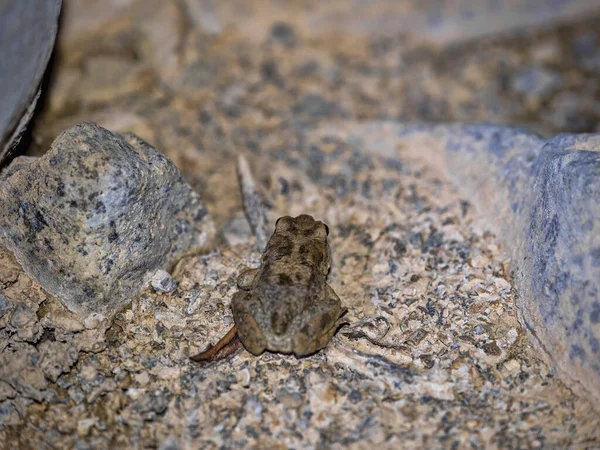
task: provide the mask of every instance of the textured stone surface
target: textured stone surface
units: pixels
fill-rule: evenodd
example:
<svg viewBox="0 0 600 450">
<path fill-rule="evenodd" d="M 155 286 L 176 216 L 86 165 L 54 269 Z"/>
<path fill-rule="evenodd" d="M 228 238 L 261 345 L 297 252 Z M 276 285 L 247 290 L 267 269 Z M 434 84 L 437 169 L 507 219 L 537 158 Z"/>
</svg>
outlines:
<svg viewBox="0 0 600 450">
<path fill-rule="evenodd" d="M 392 0 L 362 1 L 296 2 L 285 8 L 273 1 L 256 1 L 249 5 L 245 1 L 235 0 L 226 2 L 203 1 L 195 9 L 203 8 L 204 15 L 216 19 L 207 23 L 198 17 L 194 22 L 210 31 L 236 25 L 250 38 L 258 38 L 257 26 L 277 20 L 292 23 L 307 35 L 330 34 L 341 32 L 382 36 L 403 32 L 440 43 L 458 42 L 496 33 L 506 32 L 521 27 L 531 27 L 578 18 L 598 11 L 600 7 L 594 1 L 584 0 L 554 1 L 550 0 L 521 0 L 511 1 L 501 0 L 492 2 L 465 0 L 457 0 L 450 2 L 411 0 L 400 2 Z M 241 24 L 235 21 L 244 18 Z"/>
<path fill-rule="evenodd" d="M 333 263 L 329 281 L 348 309 L 349 326 L 338 333 L 323 351 L 305 358 L 268 353 L 255 357 L 244 350 L 208 367 L 194 364 L 188 358 L 217 341 L 234 322 L 230 306 L 240 271 L 260 265 L 260 255 L 252 238 L 233 247 L 219 246 L 211 253 L 183 260 L 178 288 L 170 295 L 147 291 L 114 317 L 109 329 L 70 331 L 57 323 L 58 307 L 48 316 L 49 297 L 36 312 L 43 331 L 38 342 L 24 341 L 0 322 L 12 359 L 7 359 L 14 371 L 32 367 L 37 384 L 34 392 L 18 391 L 7 401 L 7 412 L 26 402 L 24 419 L 0 432 L 13 447 L 36 448 L 43 442 L 58 448 L 172 447 L 183 448 L 337 448 L 376 446 L 391 448 L 461 448 L 572 447 L 599 442 L 598 418 L 585 399 L 577 398 L 538 357 L 517 319 L 516 296 L 497 237 L 475 224 L 473 210 L 450 182 L 399 158 L 385 158 L 361 153 L 361 146 L 334 133 L 320 136 L 298 135 L 301 146 L 286 145 L 286 156 L 278 161 L 273 156 L 280 143 L 265 146 L 253 161 L 267 172 L 259 186 L 274 205 L 267 217 L 272 224 L 278 216 L 309 211 L 329 224 Z M 56 346 L 57 366 L 45 371 L 34 366 L 32 356 L 55 349 L 42 341 L 64 341 L 77 348 L 79 357 L 68 373 L 52 378 L 72 362 L 66 346 Z M 11 305 L 19 301 L 24 275 L 7 273 L 0 277 Z M 299 188 L 281 190 L 281 183 Z M 38 405 L 30 397 L 44 398 Z"/>
<path fill-rule="evenodd" d="M 595 131 L 600 120 L 600 67 L 596 62 L 600 39 L 597 15 L 565 26 L 531 27 L 514 34 L 434 46 L 403 33 L 383 36 L 342 26 L 327 36 L 312 32 L 303 16 L 318 19 L 323 7 L 348 7 L 348 2 L 311 3 L 304 16 L 280 7 L 281 16 L 259 16 L 263 0 L 245 3 L 245 10 L 225 10 L 234 2 L 216 2 L 220 15 L 208 14 L 205 1 L 79 0 L 68 3 L 46 109 L 37 118 L 30 155 L 43 155 L 57 134 L 71 124 L 92 120 L 119 132 L 133 131 L 164 151 L 204 200 L 224 239 L 207 255 L 186 257 L 178 266 L 177 289 L 169 294 L 146 291 L 110 321 L 94 314 L 80 321 L 0 254 L 0 282 L 7 300 L 0 326 L 0 352 L 50 352 L 43 342 L 67 342 L 78 350 L 78 360 L 69 368 L 69 352 L 61 348 L 59 370 L 67 369 L 53 382 L 57 370 L 47 370 L 40 404 L 0 381 L 0 419 L 12 424 L 0 429 L 0 442 L 10 442 L 10 448 L 263 448 L 267 447 L 326 448 L 596 448 L 600 441 L 598 415 L 590 408 L 590 396 L 577 397 L 531 343 L 525 328 L 517 319 L 517 296 L 510 262 L 496 229 L 481 221 L 474 205 L 480 202 L 431 169 L 442 161 L 370 155 L 358 141 L 334 132 L 317 137 L 310 128 L 340 118 L 357 121 L 386 119 L 403 122 L 491 122 L 529 126 L 549 137 L 564 131 Z M 242 351 L 208 368 L 190 364 L 188 357 L 215 343 L 233 323 L 229 306 L 239 271 L 259 265 L 259 255 L 243 212 L 235 167 L 239 153 L 245 154 L 269 210 L 268 224 L 283 214 L 309 213 L 329 224 L 334 263 L 329 280 L 349 309 L 350 326 L 319 353 L 304 359 L 266 353 L 257 359 Z M 17 303 L 24 303 L 37 314 L 32 335 L 11 327 L 10 316 Z M 404 2 L 389 2 L 382 14 L 369 2 L 359 2 L 376 14 L 411 21 Z M 477 166 L 460 184 L 475 178 L 485 184 L 490 167 Z M 448 6 L 441 23 L 451 23 L 462 11 Z M 100 66 L 107 61 L 108 80 L 89 70 Z M 567 2 L 535 3 L 557 12 Z M 440 2 L 415 2 L 418 7 L 440 9 Z M 464 15 L 458 33 L 477 22 Z M 531 80 L 543 81 L 543 89 L 527 91 Z M 513 213 L 498 208 L 496 223 Z M 377 134 L 380 147 L 386 143 L 386 133 Z M 492 10 L 505 2 L 486 2 Z M 388 135 L 396 152 L 397 136 Z"/>
<path fill-rule="evenodd" d="M 499 233 L 512 255 L 511 263 L 519 292 L 518 303 L 524 322 L 538 344 L 549 356 L 554 366 L 577 387 L 581 386 L 600 403 L 600 243 L 600 207 L 597 200 L 600 196 L 600 134 L 576 135 L 560 135 L 547 141 L 523 130 L 487 125 L 412 126 L 390 123 L 347 124 L 350 140 L 369 151 L 389 156 L 396 155 L 424 159 L 449 175 L 476 204 L 487 226 Z M 336 131 L 345 128 L 335 125 Z"/>
<path fill-rule="evenodd" d="M 40 83 L 52 51 L 57 30 L 58 17 L 61 7 L 61 0 L 45 0 L 40 2 L 3 2 L 0 8 L 0 72 L 2 83 L 0 90 L 0 160 L 0 165 L 9 155 L 10 150 L 19 140 L 33 114 L 39 95 Z"/>
<path fill-rule="evenodd" d="M 213 237 L 212 224 L 202 201 L 182 179 L 177 169 L 169 160 L 147 143 L 131 134 L 117 135 L 92 123 L 83 123 L 67 130 L 57 138 L 48 152 L 40 159 L 17 161 L 4 174 L 0 187 L 0 241 L 13 252 L 26 271 L 50 293 L 61 299 L 71 310 L 84 315 L 95 312 L 110 315 L 125 304 L 144 286 L 151 271 L 169 265 L 176 256 L 194 246 L 203 245 Z"/>
</svg>

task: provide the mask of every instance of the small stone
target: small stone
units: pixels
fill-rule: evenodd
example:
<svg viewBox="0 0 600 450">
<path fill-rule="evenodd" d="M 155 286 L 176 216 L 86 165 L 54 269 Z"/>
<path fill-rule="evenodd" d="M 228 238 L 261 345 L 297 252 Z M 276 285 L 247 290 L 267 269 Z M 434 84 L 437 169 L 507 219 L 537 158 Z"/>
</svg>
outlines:
<svg viewBox="0 0 600 450">
<path fill-rule="evenodd" d="M 137 373 L 134 375 L 134 379 L 136 383 L 143 387 L 144 386 L 145 386 L 150 382 L 150 378 L 148 372 L 144 371 L 143 372 Z"/>
<path fill-rule="evenodd" d="M 74 333 L 82 331 L 85 329 L 84 325 L 77 315 L 65 309 L 64 306 L 55 303 L 49 307 L 49 311 L 43 319 L 41 323 L 45 326 L 55 328 L 59 328 L 68 332 Z"/>
<path fill-rule="evenodd" d="M 19 351 L 12 353 L 7 352 L 0 354 L 0 379 L 9 384 L 23 396 L 39 402 L 43 400 L 43 391 L 47 388 L 47 383 L 40 365 L 40 353 L 32 345 L 28 345 Z"/>
<path fill-rule="evenodd" d="M 208 301 L 210 297 L 209 293 L 205 291 L 194 290 L 189 300 L 189 303 L 185 312 L 189 315 L 193 314 L 197 311 L 200 306 Z"/>
<path fill-rule="evenodd" d="M 194 246 L 202 246 L 212 238 L 214 229 L 202 200 L 184 181 L 173 163 L 150 145 L 133 134 L 115 134 L 93 123 L 82 123 L 66 130 L 56 139 L 45 155 L 27 163 L 8 166 L 0 178 L 0 241 L 13 252 L 27 274 L 39 282 L 46 291 L 57 297 L 72 311 L 85 317 L 94 312 L 111 316 L 141 291 L 154 271 L 171 263 L 182 253 Z"/>
<path fill-rule="evenodd" d="M 0 291 L 0 319 L 6 315 L 11 309 L 12 305 L 4 295 L 2 291 Z"/>
<path fill-rule="evenodd" d="M 495 341 L 486 344 L 482 347 L 484 351 L 487 355 L 493 356 L 497 356 L 501 354 L 501 350 L 498 346 Z"/>
<path fill-rule="evenodd" d="M 45 341 L 38 345 L 38 349 L 42 354 L 43 358 L 40 364 L 46 378 L 55 383 L 61 374 L 69 372 L 74 363 L 76 362 L 79 356 L 76 348 L 68 343 L 52 341 Z"/>
<path fill-rule="evenodd" d="M 504 363 L 504 367 L 507 373 L 511 375 L 514 375 L 520 372 L 521 366 L 520 362 L 515 359 L 510 359 Z"/>
<path fill-rule="evenodd" d="M 84 319 L 84 325 L 86 329 L 94 329 L 98 328 L 103 321 L 107 319 L 106 318 L 103 314 L 97 313 L 93 313 Z"/>
<path fill-rule="evenodd" d="M 573 92 L 563 91 L 555 96 L 552 100 L 545 115 L 548 121 L 557 129 L 572 132 L 578 132 L 583 133 L 593 131 L 597 123 L 597 114 L 600 114 L 600 105 L 592 99 Z"/>
<path fill-rule="evenodd" d="M 127 395 L 134 400 L 139 398 L 145 394 L 146 390 L 147 389 L 139 388 L 129 388 L 127 391 Z"/>
<path fill-rule="evenodd" d="M 251 378 L 250 372 L 248 368 L 245 368 L 236 373 L 236 378 L 239 384 L 244 387 L 246 388 L 250 386 L 250 382 Z"/>
<path fill-rule="evenodd" d="M 81 404 L 85 399 L 85 394 L 82 390 L 82 389 L 76 386 L 72 386 L 74 387 L 69 388 L 68 393 L 69 397 L 77 404 Z"/>
<path fill-rule="evenodd" d="M 533 97 L 537 97 L 541 100 L 545 100 L 562 86 L 562 80 L 560 75 L 550 70 L 534 66 L 532 67 L 525 67 L 515 74 L 511 81 L 511 87 L 516 93 Z"/>
<path fill-rule="evenodd" d="M 421 355 L 419 358 L 420 361 L 426 369 L 430 369 L 435 365 L 435 361 L 432 356 L 433 355 L 428 354 L 424 355 Z"/>
<path fill-rule="evenodd" d="M 24 303 L 17 303 L 13 311 L 11 316 L 10 323 L 14 328 L 18 329 L 34 323 L 38 320 L 37 319 L 35 312 L 28 306 Z"/>
<path fill-rule="evenodd" d="M 158 448 L 158 450 L 178 450 L 182 447 L 178 444 L 178 440 L 176 436 L 170 435 L 163 439 Z"/>
<path fill-rule="evenodd" d="M 95 424 L 97 419 L 93 418 L 89 418 L 87 419 L 83 419 L 78 421 L 77 424 L 77 433 L 79 437 L 86 437 L 90 432 L 92 428 Z"/>
<path fill-rule="evenodd" d="M 19 414 L 13 402 L 9 401 L 0 402 L 0 426 L 11 425 L 17 425 L 20 421 Z"/>
<path fill-rule="evenodd" d="M 154 290 L 159 293 L 168 293 L 172 292 L 177 288 L 177 284 L 171 275 L 163 269 L 158 269 L 152 277 L 151 281 L 151 285 Z"/>
<path fill-rule="evenodd" d="M 36 313 L 28 306 L 24 303 L 17 303 L 11 315 L 10 324 L 15 328 L 20 339 L 32 342 L 38 335 L 41 332 Z"/>
<path fill-rule="evenodd" d="M 75 336 L 74 343 L 78 351 L 83 351 L 97 353 L 102 351 L 106 346 L 106 341 L 105 330 L 102 328 L 98 329 L 85 330 Z"/>
<path fill-rule="evenodd" d="M 286 48 L 291 48 L 297 45 L 298 40 L 295 32 L 293 28 L 288 24 L 284 22 L 277 22 L 272 25 L 270 32 L 270 39 L 275 42 L 282 43 Z"/>
<path fill-rule="evenodd" d="M 0 401 L 2 401 L 8 398 L 13 398 L 16 396 L 16 392 L 9 384 L 5 382 L 0 380 Z"/>
<path fill-rule="evenodd" d="M 335 114 L 337 108 L 335 104 L 329 101 L 319 94 L 313 93 L 307 93 L 300 98 L 293 108 L 294 114 L 301 115 L 315 119 L 329 117 Z"/>
</svg>

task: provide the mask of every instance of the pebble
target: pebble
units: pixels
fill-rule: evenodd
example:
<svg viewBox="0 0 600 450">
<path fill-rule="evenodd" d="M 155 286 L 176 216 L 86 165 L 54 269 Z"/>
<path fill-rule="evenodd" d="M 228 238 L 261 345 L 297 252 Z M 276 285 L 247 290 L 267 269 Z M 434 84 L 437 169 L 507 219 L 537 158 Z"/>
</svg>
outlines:
<svg viewBox="0 0 600 450">
<path fill-rule="evenodd" d="M 158 269 L 154 274 L 151 279 L 151 285 L 156 292 L 161 293 L 168 293 L 172 292 L 177 289 L 177 284 L 171 275 L 163 269 Z"/>
</svg>

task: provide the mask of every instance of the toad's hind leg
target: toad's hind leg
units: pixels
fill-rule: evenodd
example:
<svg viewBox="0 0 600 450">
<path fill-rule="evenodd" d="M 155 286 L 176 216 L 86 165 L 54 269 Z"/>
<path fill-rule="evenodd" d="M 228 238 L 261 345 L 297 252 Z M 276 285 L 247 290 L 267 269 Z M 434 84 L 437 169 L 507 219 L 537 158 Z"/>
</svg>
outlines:
<svg viewBox="0 0 600 450">
<path fill-rule="evenodd" d="M 326 294 L 328 301 L 333 305 L 337 306 L 338 313 L 335 328 L 337 329 L 342 325 L 348 323 L 346 320 L 342 318 L 348 310 L 347 308 L 341 305 L 341 301 L 339 297 L 335 291 L 326 283 Z"/>
<path fill-rule="evenodd" d="M 294 339 L 294 353 L 299 357 L 309 355 L 325 347 L 335 334 L 340 327 L 348 322 L 343 317 L 347 311 L 347 308 L 342 307 L 340 299 L 331 287 L 327 284 L 326 289 L 326 302 L 331 306 L 322 315 L 315 317 L 313 321 L 305 325 L 303 332 L 296 335 Z"/>
<path fill-rule="evenodd" d="M 243 291 L 239 291 L 233 295 L 231 306 L 234 318 L 238 331 L 238 337 L 246 349 L 255 355 L 261 354 L 266 348 L 267 343 L 264 335 L 252 312 L 261 309 L 257 301 L 249 292 Z"/>
<path fill-rule="evenodd" d="M 237 280 L 237 284 L 239 289 L 245 290 L 249 290 L 253 283 L 255 278 L 259 271 L 259 269 L 249 269 L 240 273 Z"/>
</svg>

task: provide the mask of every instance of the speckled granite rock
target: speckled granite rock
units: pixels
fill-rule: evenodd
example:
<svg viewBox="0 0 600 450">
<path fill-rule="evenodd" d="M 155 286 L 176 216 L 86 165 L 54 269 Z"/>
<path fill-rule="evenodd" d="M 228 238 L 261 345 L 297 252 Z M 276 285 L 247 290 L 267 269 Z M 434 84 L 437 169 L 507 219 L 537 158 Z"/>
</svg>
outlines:
<svg viewBox="0 0 600 450">
<path fill-rule="evenodd" d="M 598 227 L 600 223 L 600 134 L 560 135 L 547 141 L 523 130 L 487 125 L 414 126 L 389 123 L 347 124 L 347 139 L 368 150 L 379 154 L 411 156 L 424 159 L 450 175 L 484 215 L 485 222 L 503 238 L 512 255 L 512 264 L 519 293 L 518 302 L 523 321 L 538 345 L 549 355 L 553 365 L 575 385 L 580 385 L 600 403 L 600 233 Z"/>
<path fill-rule="evenodd" d="M 177 255 L 191 247 L 205 244 L 213 235 L 212 223 L 200 198 L 182 179 L 177 169 L 167 158 L 133 134 L 117 135 L 92 123 L 83 123 L 67 130 L 58 137 L 44 156 L 38 159 L 18 160 L 8 168 L 0 183 L 0 242 L 13 252 L 26 271 L 50 293 L 61 299 L 71 310 L 81 314 L 100 313 L 110 315 L 127 302 L 144 286 L 151 271 L 169 264 Z"/>
</svg>

